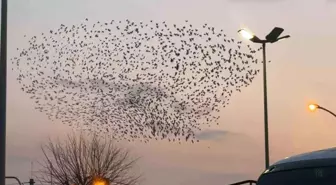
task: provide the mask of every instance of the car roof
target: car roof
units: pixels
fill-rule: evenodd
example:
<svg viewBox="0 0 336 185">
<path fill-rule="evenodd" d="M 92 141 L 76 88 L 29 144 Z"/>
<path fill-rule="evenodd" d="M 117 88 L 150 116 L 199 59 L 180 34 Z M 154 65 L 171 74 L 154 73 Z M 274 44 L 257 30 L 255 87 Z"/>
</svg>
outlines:
<svg viewBox="0 0 336 185">
<path fill-rule="evenodd" d="M 336 147 L 332 148 L 326 149 L 315 151 L 314 151 L 288 157 L 275 163 L 268 168 L 264 173 L 276 172 L 279 171 L 295 169 L 313 167 L 332 166 L 336 166 Z"/>
<path fill-rule="evenodd" d="M 333 159 L 333 157 L 336 161 L 336 147 L 332 148 L 315 151 L 309 152 L 297 155 L 292 156 L 290 157 L 286 157 L 286 158 L 275 163 L 272 165 L 277 165 L 290 162 L 303 161 L 307 160 L 320 159 Z"/>
</svg>

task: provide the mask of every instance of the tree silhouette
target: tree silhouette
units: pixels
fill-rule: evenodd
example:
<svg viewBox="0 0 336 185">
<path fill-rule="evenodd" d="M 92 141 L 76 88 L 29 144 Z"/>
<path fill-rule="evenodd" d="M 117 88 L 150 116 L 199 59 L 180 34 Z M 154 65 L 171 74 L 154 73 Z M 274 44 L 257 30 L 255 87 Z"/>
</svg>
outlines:
<svg viewBox="0 0 336 185">
<path fill-rule="evenodd" d="M 36 178 L 41 182 L 45 182 L 49 184 L 58 185 L 70 185 L 74 184 L 79 185 L 89 185 L 93 184 L 93 181 L 103 179 L 107 181 L 111 184 L 122 185 L 135 185 L 139 183 L 140 176 L 133 172 L 133 168 L 137 160 L 132 158 L 129 151 L 116 145 L 113 139 L 109 138 L 105 138 L 103 139 L 95 134 L 88 137 L 81 134 L 79 136 L 73 135 L 68 135 L 66 140 L 62 141 L 60 139 L 54 140 L 49 139 L 49 141 L 41 147 L 44 155 L 44 160 L 40 162 L 41 168 Z"/>
</svg>

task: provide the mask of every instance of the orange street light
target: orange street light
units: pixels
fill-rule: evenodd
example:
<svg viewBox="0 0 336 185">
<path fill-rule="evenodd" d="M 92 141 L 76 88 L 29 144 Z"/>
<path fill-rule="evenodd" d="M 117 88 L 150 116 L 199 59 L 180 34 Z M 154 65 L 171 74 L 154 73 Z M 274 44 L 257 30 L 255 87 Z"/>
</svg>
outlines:
<svg viewBox="0 0 336 185">
<path fill-rule="evenodd" d="M 329 110 L 325 108 L 320 106 L 321 105 L 315 104 L 311 104 L 307 107 L 312 111 L 316 111 L 314 110 L 320 109 L 325 111 L 329 113 L 335 117 L 336 117 L 336 114 Z"/>
<path fill-rule="evenodd" d="M 110 184 L 108 179 L 104 178 L 94 178 L 93 183 L 93 185 L 109 185 Z"/>
<path fill-rule="evenodd" d="M 310 104 L 308 107 L 310 111 L 315 111 L 319 106 L 316 104 Z"/>
</svg>

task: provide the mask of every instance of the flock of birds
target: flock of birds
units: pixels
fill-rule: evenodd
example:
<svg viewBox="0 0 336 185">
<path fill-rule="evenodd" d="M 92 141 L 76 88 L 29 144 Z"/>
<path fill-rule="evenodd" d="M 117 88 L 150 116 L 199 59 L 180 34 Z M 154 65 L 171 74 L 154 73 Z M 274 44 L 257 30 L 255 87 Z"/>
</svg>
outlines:
<svg viewBox="0 0 336 185">
<path fill-rule="evenodd" d="M 259 62 L 253 55 L 258 51 L 247 45 L 226 36 L 222 30 L 218 30 L 206 24 L 196 27 L 186 21 L 183 25 L 169 24 L 165 22 L 135 22 L 128 20 L 124 21 L 96 22 L 91 24 L 87 19 L 80 24 L 70 26 L 62 25 L 57 29 L 30 38 L 27 47 L 18 50 L 18 55 L 12 58 L 13 70 L 17 72 L 17 79 L 25 93 L 29 94 L 36 104 L 35 108 L 44 113 L 52 120 L 57 120 L 76 128 L 109 133 L 113 137 L 118 140 L 139 141 L 147 142 L 153 139 L 166 139 L 173 142 L 189 141 L 193 143 L 198 141 L 194 134 L 206 127 L 218 123 L 220 109 L 228 105 L 232 94 L 251 84 L 253 80 L 259 71 Z"/>
</svg>

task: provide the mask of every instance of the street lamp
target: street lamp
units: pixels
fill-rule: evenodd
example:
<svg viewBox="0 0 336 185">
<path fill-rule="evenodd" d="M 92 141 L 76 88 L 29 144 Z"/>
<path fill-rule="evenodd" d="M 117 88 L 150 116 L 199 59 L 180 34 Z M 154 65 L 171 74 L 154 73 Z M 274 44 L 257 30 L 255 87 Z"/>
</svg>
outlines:
<svg viewBox="0 0 336 185">
<path fill-rule="evenodd" d="M 110 185 L 109 180 L 105 178 L 95 177 L 93 181 L 92 185 Z"/>
<path fill-rule="evenodd" d="M 317 111 L 315 110 L 319 109 L 323 110 L 329 113 L 335 117 L 336 117 L 336 114 L 329 110 L 325 108 L 320 106 L 321 105 L 315 104 L 310 104 L 308 107 L 312 112 Z"/>
<path fill-rule="evenodd" d="M 244 29 L 240 29 L 238 32 L 241 36 L 248 40 L 253 41 L 251 42 L 262 44 L 263 54 L 263 81 L 264 101 L 264 122 L 265 142 L 265 162 L 266 170 L 269 166 L 269 151 L 268 130 L 268 116 L 267 93 L 266 64 L 266 43 L 274 43 L 280 40 L 291 37 L 288 35 L 280 37 L 279 37 L 284 30 L 283 28 L 276 27 L 265 37 L 265 41 L 259 38 L 255 35 L 248 31 Z"/>
<path fill-rule="evenodd" d="M 6 155 L 6 102 L 7 80 L 7 0 L 2 0 L 1 3 L 1 37 L 0 70 L 0 185 L 1 185 L 5 184 L 5 177 Z"/>
</svg>

